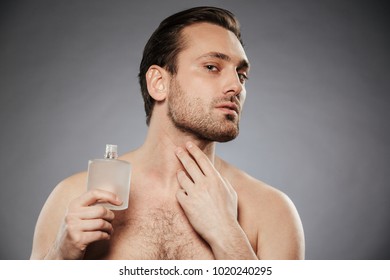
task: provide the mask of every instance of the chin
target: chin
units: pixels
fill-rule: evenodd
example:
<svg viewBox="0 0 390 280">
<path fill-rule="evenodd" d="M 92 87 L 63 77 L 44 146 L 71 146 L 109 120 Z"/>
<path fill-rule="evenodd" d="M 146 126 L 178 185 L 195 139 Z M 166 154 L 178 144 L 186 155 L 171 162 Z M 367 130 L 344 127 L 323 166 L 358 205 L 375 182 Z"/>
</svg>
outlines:
<svg viewBox="0 0 390 280">
<path fill-rule="evenodd" d="M 199 116 L 191 118 L 184 115 L 176 115 L 169 113 L 168 115 L 172 121 L 173 125 L 178 129 L 186 133 L 191 134 L 201 140 L 213 142 L 221 142 L 221 143 L 230 141 L 234 139 L 238 136 L 239 132 L 239 118 L 236 116 L 230 114 L 222 116 L 215 117 L 207 116 L 207 115 L 200 118 Z"/>
<path fill-rule="evenodd" d="M 238 136 L 238 132 L 234 134 L 225 135 L 221 135 L 217 140 L 214 141 L 216 142 L 225 143 L 223 142 L 228 142 L 233 140 Z"/>
<path fill-rule="evenodd" d="M 197 135 L 206 140 L 214 142 L 219 142 L 221 143 L 228 142 L 235 139 L 238 136 L 239 132 L 238 126 L 235 126 L 235 127 L 228 130 L 222 130 L 218 131 L 217 129 L 213 129 L 212 131 L 202 131 L 204 132 Z"/>
</svg>

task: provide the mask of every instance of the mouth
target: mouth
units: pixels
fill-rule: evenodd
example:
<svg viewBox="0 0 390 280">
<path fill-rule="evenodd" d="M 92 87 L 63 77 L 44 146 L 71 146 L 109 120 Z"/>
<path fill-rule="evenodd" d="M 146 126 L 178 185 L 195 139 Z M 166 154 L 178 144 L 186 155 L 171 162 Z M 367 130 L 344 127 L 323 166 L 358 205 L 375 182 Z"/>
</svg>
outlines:
<svg viewBox="0 0 390 280">
<path fill-rule="evenodd" d="M 240 110 L 238 105 L 232 102 L 226 102 L 219 104 L 216 108 L 221 110 L 228 114 L 232 114 L 239 115 Z"/>
</svg>

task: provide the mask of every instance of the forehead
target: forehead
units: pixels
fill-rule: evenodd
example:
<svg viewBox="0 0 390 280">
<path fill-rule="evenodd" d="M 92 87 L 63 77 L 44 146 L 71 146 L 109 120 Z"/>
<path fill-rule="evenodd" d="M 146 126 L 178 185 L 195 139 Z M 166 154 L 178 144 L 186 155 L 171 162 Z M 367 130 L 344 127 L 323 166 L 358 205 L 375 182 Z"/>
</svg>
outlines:
<svg viewBox="0 0 390 280">
<path fill-rule="evenodd" d="M 214 24 L 206 23 L 197 23 L 186 27 L 182 31 L 182 37 L 185 43 L 185 47 L 180 56 L 182 56 L 195 59 L 207 53 L 213 52 L 226 54 L 234 60 L 240 61 L 244 60 L 248 60 L 244 50 L 240 42 L 234 33 L 224 28 Z"/>
</svg>

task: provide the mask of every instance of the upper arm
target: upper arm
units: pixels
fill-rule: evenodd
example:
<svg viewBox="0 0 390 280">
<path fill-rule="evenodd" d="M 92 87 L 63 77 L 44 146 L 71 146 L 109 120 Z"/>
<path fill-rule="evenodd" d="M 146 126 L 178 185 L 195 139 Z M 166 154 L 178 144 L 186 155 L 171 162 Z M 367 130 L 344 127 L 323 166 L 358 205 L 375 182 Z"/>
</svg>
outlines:
<svg viewBox="0 0 390 280">
<path fill-rule="evenodd" d="M 258 250 L 257 254 L 260 259 L 304 259 L 305 249 L 304 233 L 300 217 L 292 201 L 283 193 L 274 189 L 269 192 L 270 199 L 268 199 L 267 208 L 262 208 L 262 213 L 258 214 L 265 216 L 262 220 L 261 228 L 258 235 Z"/>
<path fill-rule="evenodd" d="M 51 248 L 55 241 L 69 203 L 72 199 L 80 195 L 83 189 L 83 183 L 81 186 L 78 174 L 63 181 L 57 185 L 47 199 L 41 211 L 36 224 L 35 229 L 32 248 L 31 259 L 43 259 Z"/>
</svg>

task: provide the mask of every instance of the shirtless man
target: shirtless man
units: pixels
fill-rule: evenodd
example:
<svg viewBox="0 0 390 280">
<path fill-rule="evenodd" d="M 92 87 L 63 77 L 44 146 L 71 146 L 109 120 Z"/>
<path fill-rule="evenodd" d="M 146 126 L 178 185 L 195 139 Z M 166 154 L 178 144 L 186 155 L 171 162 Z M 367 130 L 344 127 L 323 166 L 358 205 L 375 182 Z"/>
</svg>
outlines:
<svg viewBox="0 0 390 280">
<path fill-rule="evenodd" d="M 36 227 L 31 258 L 36 259 L 304 259 L 304 238 L 300 218 L 293 204 L 286 195 L 241 171 L 215 155 L 215 142 L 226 142 L 238 136 L 240 115 L 246 96 L 245 84 L 249 71 L 249 63 L 241 42 L 238 23 L 230 12 L 219 8 L 203 7 L 183 11 L 164 20 L 146 45 L 139 75 L 149 128 L 144 144 L 136 150 L 119 157 L 132 164 L 132 178 L 128 210 L 111 211 L 95 202 L 102 201 L 117 205 L 122 204 L 113 193 L 97 190 L 86 192 L 86 172 L 79 173 L 64 180 L 55 188 L 42 209 Z"/>
</svg>

